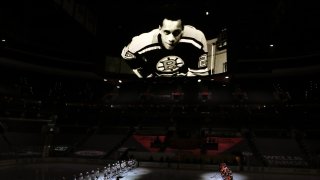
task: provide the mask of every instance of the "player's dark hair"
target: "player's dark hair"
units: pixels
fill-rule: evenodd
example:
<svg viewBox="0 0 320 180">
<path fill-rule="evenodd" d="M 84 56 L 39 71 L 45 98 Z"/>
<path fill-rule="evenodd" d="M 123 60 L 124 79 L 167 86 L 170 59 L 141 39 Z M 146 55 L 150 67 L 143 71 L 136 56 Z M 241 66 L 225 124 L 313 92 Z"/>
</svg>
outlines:
<svg viewBox="0 0 320 180">
<path fill-rule="evenodd" d="M 186 12 L 184 12 L 184 10 L 179 4 L 173 3 L 167 3 L 163 5 L 159 8 L 159 13 L 162 13 L 159 16 L 159 21 L 161 26 L 162 26 L 163 20 L 166 19 L 175 21 L 177 20 L 181 20 L 182 24 L 182 25 L 186 24 L 186 15 L 185 17 Z"/>
</svg>

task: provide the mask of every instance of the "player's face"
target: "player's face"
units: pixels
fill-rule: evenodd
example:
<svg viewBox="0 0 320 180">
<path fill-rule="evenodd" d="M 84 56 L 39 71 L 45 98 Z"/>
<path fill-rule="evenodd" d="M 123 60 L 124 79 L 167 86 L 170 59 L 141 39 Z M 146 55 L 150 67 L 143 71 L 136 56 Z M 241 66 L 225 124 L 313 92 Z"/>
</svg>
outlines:
<svg viewBox="0 0 320 180">
<path fill-rule="evenodd" d="M 162 43 L 165 48 L 169 50 L 175 49 L 174 48 L 181 38 L 183 33 L 183 29 L 181 20 L 172 20 L 164 19 L 161 28 L 160 26 L 160 31 Z"/>
</svg>

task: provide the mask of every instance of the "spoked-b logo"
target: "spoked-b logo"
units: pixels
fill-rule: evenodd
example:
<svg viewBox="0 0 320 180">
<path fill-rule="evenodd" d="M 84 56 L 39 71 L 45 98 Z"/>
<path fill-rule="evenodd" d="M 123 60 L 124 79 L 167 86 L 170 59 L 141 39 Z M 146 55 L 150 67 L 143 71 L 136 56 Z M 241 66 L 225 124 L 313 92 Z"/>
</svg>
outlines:
<svg viewBox="0 0 320 180">
<path fill-rule="evenodd" d="M 180 57 L 176 56 L 167 56 L 161 59 L 160 59 L 156 65 L 156 69 L 159 71 L 166 73 L 174 72 L 178 70 L 180 70 L 178 69 L 184 65 L 184 62 Z"/>
</svg>

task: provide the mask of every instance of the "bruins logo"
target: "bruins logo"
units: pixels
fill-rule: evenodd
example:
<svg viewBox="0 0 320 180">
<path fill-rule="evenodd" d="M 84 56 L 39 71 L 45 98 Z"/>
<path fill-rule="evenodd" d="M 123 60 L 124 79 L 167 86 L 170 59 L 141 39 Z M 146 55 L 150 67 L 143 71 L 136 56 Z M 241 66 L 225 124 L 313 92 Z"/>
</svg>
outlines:
<svg viewBox="0 0 320 180">
<path fill-rule="evenodd" d="M 165 73 L 169 73 L 177 71 L 178 69 L 184 65 L 184 62 L 180 57 L 176 56 L 167 56 L 158 61 L 157 65 L 156 63 L 156 68 L 157 70 Z"/>
</svg>

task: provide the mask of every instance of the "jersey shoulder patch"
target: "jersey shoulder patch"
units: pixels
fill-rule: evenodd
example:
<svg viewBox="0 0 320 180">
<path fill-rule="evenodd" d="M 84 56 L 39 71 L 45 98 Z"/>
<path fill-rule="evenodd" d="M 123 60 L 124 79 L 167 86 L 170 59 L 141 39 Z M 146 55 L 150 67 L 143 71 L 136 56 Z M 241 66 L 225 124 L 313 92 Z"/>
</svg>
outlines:
<svg viewBox="0 0 320 180">
<path fill-rule="evenodd" d="M 127 46 L 125 47 L 124 47 L 121 54 L 122 58 L 127 59 L 125 60 L 135 59 L 136 57 L 133 53 L 129 51 Z"/>
</svg>

